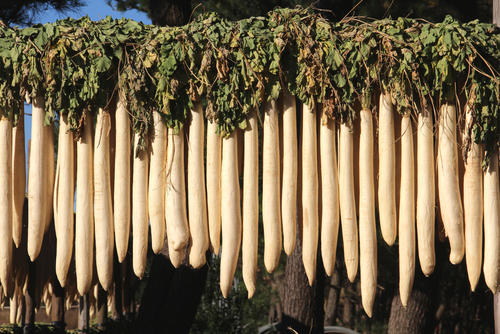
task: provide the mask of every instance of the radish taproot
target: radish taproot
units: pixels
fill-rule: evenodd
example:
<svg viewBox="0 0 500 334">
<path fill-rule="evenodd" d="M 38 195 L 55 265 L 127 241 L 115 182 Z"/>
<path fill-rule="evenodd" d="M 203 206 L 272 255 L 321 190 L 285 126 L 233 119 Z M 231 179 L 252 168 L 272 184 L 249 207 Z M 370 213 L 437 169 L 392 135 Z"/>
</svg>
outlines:
<svg viewBox="0 0 500 334">
<path fill-rule="evenodd" d="M 165 219 L 165 181 L 167 138 L 167 128 L 162 119 L 160 113 L 154 111 L 153 115 L 154 129 L 154 136 L 151 143 L 150 162 L 148 196 L 149 216 L 151 231 L 151 241 L 152 249 L 155 254 L 159 253 L 164 245 L 166 224 Z"/>
<path fill-rule="evenodd" d="M 114 229 L 111 186 L 110 143 L 111 118 L 109 112 L 99 108 L 95 127 L 94 148 L 94 214 L 96 253 L 96 267 L 99 281 L 106 292 L 112 286 L 113 280 Z M 64 223 L 60 220 L 59 223 Z"/>
<path fill-rule="evenodd" d="M 297 205 L 297 184 L 298 180 L 297 175 L 297 133 L 296 106 L 295 97 L 288 92 L 284 92 L 283 97 L 282 130 L 282 145 L 283 149 L 282 156 L 283 161 L 282 166 L 282 184 L 281 193 L 282 195 L 281 202 L 283 240 L 283 247 L 286 254 L 291 255 L 294 250 L 296 239 Z"/>
<path fill-rule="evenodd" d="M 440 109 L 437 157 L 437 172 L 439 201 L 440 211 L 446 234 L 448 236 L 450 244 L 450 263 L 457 264 L 461 262 L 464 254 L 464 243 L 463 212 L 459 186 L 458 171 L 458 157 L 457 146 L 456 123 L 456 111 L 454 106 L 448 103 L 444 103 Z"/>
<path fill-rule="evenodd" d="M 130 231 L 131 195 L 131 168 L 130 164 L 131 158 L 131 134 L 130 121 L 124 98 L 120 95 L 117 104 L 115 115 L 115 122 L 116 126 L 115 139 L 114 185 L 113 202 L 114 230 L 116 249 L 119 263 L 122 263 L 125 258 L 127 253 Z"/>
<path fill-rule="evenodd" d="M 427 276 L 433 272 L 435 265 L 435 249 L 434 245 L 435 231 L 435 181 L 434 158 L 434 143 L 432 114 L 427 109 L 418 115 L 417 142 L 417 189 L 416 212 L 416 220 L 419 262 L 423 273 Z"/>
<path fill-rule="evenodd" d="M 253 114 L 248 120 L 248 125 L 244 132 L 244 148 L 243 191 L 243 205 L 242 222 L 243 226 L 242 243 L 242 267 L 243 279 L 248 292 L 248 298 L 252 297 L 255 291 L 258 249 L 258 222 L 259 218 L 258 187 L 258 165 L 259 161 L 258 152 L 258 130 L 257 115 Z"/>
<path fill-rule="evenodd" d="M 402 305 L 406 307 L 411 294 L 414 279 L 415 269 L 415 210 L 414 179 L 414 154 L 413 133 L 410 116 L 405 115 L 401 121 L 401 176 L 399 200 L 399 289 Z"/>
<path fill-rule="evenodd" d="M 353 282 L 356 276 L 358 267 L 358 231 L 357 224 L 354 182 L 353 167 L 353 132 L 347 124 L 340 124 L 339 159 L 339 198 L 341 221 L 344 250 L 344 258 L 349 281 Z"/>
<path fill-rule="evenodd" d="M 237 148 L 237 136 L 234 131 L 229 136 L 222 139 L 222 161 L 221 188 L 225 190 L 221 194 L 221 200 L 225 207 L 221 212 L 222 241 L 220 267 L 220 286 L 222 294 L 225 299 L 229 295 L 238 259 L 241 242 L 242 224 L 241 220 L 240 199 L 240 190 L 237 159 L 238 155 Z"/>
<path fill-rule="evenodd" d="M 373 313 L 373 307 L 377 285 L 377 247 L 375 217 L 375 200 L 374 177 L 374 146 L 373 123 L 370 109 L 363 108 L 360 113 L 360 134 L 359 165 L 362 166 L 359 170 L 359 225 L 360 259 L 360 274 L 362 305 L 367 315 L 371 318 Z"/>
<path fill-rule="evenodd" d="M 203 156 L 204 150 L 204 119 L 201 104 L 197 103 L 191 111 L 191 123 L 189 127 L 189 131 L 187 155 L 187 183 L 188 205 L 189 209 L 188 216 L 189 226 L 191 238 L 191 243 L 189 251 L 189 264 L 195 268 L 201 268 L 206 262 L 206 252 L 209 246 L 209 241 L 207 215 L 207 208 L 205 188 L 205 183 L 204 160 Z"/>
<path fill-rule="evenodd" d="M 394 114 L 391 99 L 391 94 L 380 94 L 379 105 L 379 123 L 378 140 L 379 164 L 378 187 L 378 200 L 380 225 L 383 239 L 389 245 L 393 245 L 397 235 L 396 206 L 396 171 Z"/>
</svg>

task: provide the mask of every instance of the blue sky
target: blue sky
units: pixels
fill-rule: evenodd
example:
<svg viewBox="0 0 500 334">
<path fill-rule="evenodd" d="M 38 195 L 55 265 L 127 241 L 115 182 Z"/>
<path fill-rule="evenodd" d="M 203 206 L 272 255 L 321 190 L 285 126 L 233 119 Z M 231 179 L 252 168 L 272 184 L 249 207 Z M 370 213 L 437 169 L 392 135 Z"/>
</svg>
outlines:
<svg viewBox="0 0 500 334">
<path fill-rule="evenodd" d="M 35 16 L 34 21 L 36 23 L 45 23 L 54 22 L 59 19 L 63 19 L 67 17 L 78 18 L 87 15 L 93 20 L 99 20 L 105 18 L 106 16 L 110 16 L 114 18 L 120 18 L 124 17 L 140 21 L 146 24 L 151 24 L 151 21 L 145 13 L 135 10 L 131 10 L 124 12 L 120 12 L 115 10 L 108 5 L 105 0 L 100 1 L 98 0 L 81 0 L 86 3 L 86 5 L 77 10 L 60 13 L 54 10 L 49 10 L 41 12 Z M 25 140 L 26 151 L 27 153 L 28 141 L 31 137 L 31 105 L 25 103 Z"/>
<path fill-rule="evenodd" d="M 145 13 L 134 10 L 130 10 L 125 12 L 119 12 L 114 10 L 107 4 L 105 0 L 100 1 L 98 0 L 82 0 L 87 5 L 77 10 L 63 13 L 59 13 L 53 10 L 49 10 L 41 13 L 35 17 L 35 22 L 40 23 L 46 23 L 51 22 L 68 17 L 77 18 L 87 15 L 93 20 L 99 20 L 104 18 L 109 15 L 115 18 L 123 18 L 121 17 L 130 18 L 139 21 L 141 21 L 146 24 L 151 24 L 151 21 Z"/>
</svg>

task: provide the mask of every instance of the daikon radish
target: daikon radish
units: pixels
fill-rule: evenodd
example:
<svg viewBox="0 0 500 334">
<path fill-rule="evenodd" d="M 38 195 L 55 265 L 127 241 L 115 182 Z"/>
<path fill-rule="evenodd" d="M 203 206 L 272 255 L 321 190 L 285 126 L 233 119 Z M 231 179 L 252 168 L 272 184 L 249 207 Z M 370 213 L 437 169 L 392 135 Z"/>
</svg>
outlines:
<svg viewBox="0 0 500 334">
<path fill-rule="evenodd" d="M 221 188 L 225 190 L 221 194 L 221 202 L 224 203 L 224 210 L 221 210 L 222 244 L 220 267 L 220 286 L 222 294 L 225 298 L 229 295 L 238 259 L 241 241 L 242 225 L 241 221 L 240 198 L 240 191 L 237 160 L 237 146 L 236 133 L 234 132 L 228 137 L 222 139 L 222 161 Z"/>
<path fill-rule="evenodd" d="M 92 120 L 89 113 L 85 120 L 82 136 L 77 143 L 77 166 L 76 189 L 76 212 L 75 235 L 75 262 L 77 289 L 81 296 L 88 292 L 91 287 L 94 258 L 93 254 L 94 244 L 94 222 L 93 193 L 93 156 L 92 133 Z"/>
<path fill-rule="evenodd" d="M 498 162 L 498 149 L 490 155 L 490 160 L 488 168 L 484 173 L 484 233 L 485 237 L 484 242 L 484 262 L 483 269 L 485 280 L 487 285 L 493 293 L 498 292 L 500 287 L 500 200 L 499 169 Z"/>
<path fill-rule="evenodd" d="M 137 149 L 139 141 L 139 136 L 136 132 L 134 139 L 133 179 L 132 188 L 132 209 L 133 251 L 132 258 L 133 270 L 137 278 L 142 279 L 146 267 L 148 243 L 148 170 L 149 156 L 147 151 L 141 151 L 137 154 Z"/>
<path fill-rule="evenodd" d="M 218 255 L 220 248 L 221 218 L 221 191 L 220 186 L 221 164 L 221 138 L 216 132 L 216 122 L 208 120 L 207 123 L 207 136 L 206 159 L 206 177 L 207 199 L 208 217 L 210 244 L 214 254 Z"/>
<path fill-rule="evenodd" d="M 57 241 L 56 250 L 56 275 L 62 287 L 66 287 L 66 281 L 73 251 L 74 225 L 74 149 L 73 134 L 69 129 L 67 115 L 60 116 L 58 143 L 57 180 L 55 188 L 55 198 L 54 205 L 57 209 L 54 210 L 56 225 L 55 223 Z"/>
<path fill-rule="evenodd" d="M 258 218 L 259 213 L 258 194 L 258 164 L 259 160 L 258 153 L 258 132 L 257 115 L 253 114 L 248 120 L 247 128 L 244 132 L 244 149 L 243 192 L 243 214 L 242 218 L 243 224 L 242 259 L 242 267 L 243 279 L 248 292 L 248 298 L 252 297 L 255 292 L 258 250 Z"/>
<path fill-rule="evenodd" d="M 170 261 L 174 267 L 174 268 L 178 268 L 184 261 L 186 257 L 186 249 L 184 248 L 179 249 L 181 250 L 171 250 L 169 247 L 169 257 Z"/>
<path fill-rule="evenodd" d="M 418 243 L 418 252 L 420 265 L 423 273 L 427 276 L 433 272 L 435 264 L 435 250 L 434 246 L 435 230 L 435 182 L 434 159 L 434 151 L 433 128 L 432 114 L 427 110 L 418 115 L 417 144 L 417 181 L 416 220 Z"/>
<path fill-rule="evenodd" d="M 297 197 L 297 138 L 296 107 L 295 98 L 287 90 L 283 95 L 282 133 L 283 143 L 282 186 L 281 210 L 282 214 L 283 242 L 283 246 L 286 254 L 291 255 L 295 247 L 296 237 L 297 205 L 296 207 Z"/>
<path fill-rule="evenodd" d="M 18 305 L 17 304 L 17 300 L 16 296 L 14 296 L 10 298 L 9 307 L 9 323 L 12 325 L 16 324 L 17 312 Z"/>
<path fill-rule="evenodd" d="M 320 139 L 320 156 L 319 158 L 321 166 L 321 199 L 322 203 L 321 208 L 321 251 L 323 264 L 325 269 L 325 273 L 329 276 L 333 274 L 335 265 L 339 223 L 339 198 L 337 161 L 335 139 L 335 125 L 334 121 L 323 114 L 319 133 Z"/>
<path fill-rule="evenodd" d="M 120 263 L 124 260 L 127 253 L 130 229 L 130 211 L 131 189 L 130 185 L 131 179 L 130 163 L 131 151 L 131 145 L 130 122 L 128 112 L 125 107 L 125 103 L 121 94 L 117 104 L 115 115 L 116 124 L 114 178 L 114 197 L 113 201 L 114 229 L 116 248 L 118 259 Z"/>
<path fill-rule="evenodd" d="M 341 124 L 340 129 L 339 158 L 339 198 L 343 240 L 344 250 L 344 256 L 348 278 L 350 282 L 353 282 L 356 276 L 358 267 L 358 236 L 354 187 L 353 162 L 353 135 L 349 126 L 345 124 Z"/>
<path fill-rule="evenodd" d="M 381 94 L 379 101 L 379 131 L 378 135 L 379 139 L 378 143 L 379 153 L 378 195 L 379 217 L 381 230 L 384 241 L 389 245 L 393 245 L 395 241 L 397 233 L 396 224 L 396 188 L 395 173 L 396 169 L 395 154 L 394 118 L 393 107 L 390 94 Z"/>
<path fill-rule="evenodd" d="M 203 156 L 204 150 L 204 121 L 202 108 L 199 102 L 191 112 L 192 119 L 189 129 L 189 137 L 187 159 L 187 168 L 188 200 L 189 214 L 188 218 L 191 237 L 191 246 L 189 252 L 189 263 L 195 268 L 201 268 L 206 262 L 206 254 L 209 244 L 206 197 L 205 190 L 204 160 Z"/>
<path fill-rule="evenodd" d="M 168 243 L 169 253 L 183 249 L 186 245 L 189 239 L 189 229 L 187 220 L 185 188 L 184 159 L 184 132 L 181 128 L 178 133 L 174 133 L 174 130 L 168 130 L 168 136 L 167 155 L 165 209 L 166 209 L 166 230 Z"/>
<path fill-rule="evenodd" d="M 12 196 L 13 200 L 12 223 L 12 235 L 14 243 L 17 249 L 20 246 L 22 234 L 22 218 L 23 206 L 25 195 L 26 178 L 25 161 L 25 147 L 24 124 L 24 112 L 21 110 L 17 124 L 12 131 Z"/>
<path fill-rule="evenodd" d="M 0 281 L 4 293 L 7 297 L 11 295 L 13 287 L 12 258 L 12 213 L 13 209 L 12 204 L 12 123 L 6 118 L 2 116 L 0 120 L 0 189 L 3 189 L 0 192 Z"/>
<path fill-rule="evenodd" d="M 457 147 L 456 124 L 456 114 L 455 107 L 445 102 L 440 109 L 439 132 L 437 154 L 437 165 L 438 183 L 439 203 L 441 216 L 450 244 L 450 263 L 455 264 L 461 263 L 464 253 L 464 242 L 463 213 L 458 178 L 458 158 Z"/>
<path fill-rule="evenodd" d="M 414 150 L 411 120 L 409 116 L 403 116 L 401 123 L 401 174 L 400 191 L 399 216 L 399 288 L 402 305 L 406 307 L 411 294 L 414 279 L 415 267 L 415 211 L 414 178 Z"/>
<path fill-rule="evenodd" d="M 45 217 L 46 195 L 46 187 L 48 183 L 46 175 L 46 170 L 45 147 L 48 143 L 44 134 L 44 120 L 45 114 L 43 97 L 38 96 L 33 99 L 32 113 L 31 142 L 29 161 L 28 194 L 29 203 L 28 214 L 28 224 L 27 247 L 29 256 L 32 262 L 37 258 L 40 252 L 44 234 L 46 215 Z"/>
<path fill-rule="evenodd" d="M 46 174 L 46 180 L 47 184 L 45 189 L 46 193 L 44 201 L 45 221 L 45 227 L 44 232 L 47 232 L 53 217 L 53 197 L 55 177 L 55 164 L 54 141 L 54 130 L 53 123 L 49 125 L 44 127 L 44 133 L 46 145 L 44 146 L 45 152 L 44 159 L 46 159 L 46 163 L 47 169 L 45 170 Z"/>
<path fill-rule="evenodd" d="M 463 180 L 464 214 L 465 236 L 465 251 L 467 271 L 472 292 L 474 291 L 481 273 L 482 255 L 483 213 L 483 200 L 482 177 L 483 172 L 481 167 L 482 161 L 482 148 L 471 140 L 470 149 L 467 153 L 467 158 L 465 164 L 465 168 Z M 465 106 L 466 115 L 466 124 L 465 129 L 469 128 L 472 121 L 472 115 L 468 105 Z M 467 138 L 468 134 L 464 133 L 464 138 Z"/>
<path fill-rule="evenodd" d="M 311 286 L 315 280 L 318 245 L 319 214 L 318 191 L 318 185 L 317 146 L 316 119 L 316 112 L 304 103 L 302 114 L 302 155 L 302 183 L 301 187 L 302 191 L 302 256 L 306 275 Z"/>
<path fill-rule="evenodd" d="M 276 101 L 271 101 L 266 103 L 265 107 L 263 127 L 263 149 L 262 158 L 263 162 L 262 191 L 262 216 L 264 236 L 264 262 L 266 269 L 269 273 L 273 272 L 279 261 L 282 246 L 281 235 L 280 189 L 280 165 L 279 142 L 278 114 Z"/>
<path fill-rule="evenodd" d="M 374 139 L 373 130 L 373 123 L 370 109 L 363 108 L 360 113 L 360 138 L 359 161 L 359 192 L 360 196 L 359 203 L 359 229 L 360 251 L 360 273 L 362 304 L 365 311 L 370 318 L 372 318 L 373 306 L 376 293 L 377 281 L 377 247 L 375 217 L 374 163 L 374 150 L 373 143 Z"/>
<path fill-rule="evenodd" d="M 97 118 L 95 131 L 94 152 L 94 213 L 95 231 L 96 253 L 96 268 L 99 281 L 104 290 L 108 291 L 113 282 L 113 272 L 114 230 L 111 186 L 110 143 L 111 117 L 107 111 L 100 109 Z"/>
<path fill-rule="evenodd" d="M 154 130 L 154 137 L 151 143 L 149 182 L 149 192 L 148 196 L 149 210 L 149 215 L 151 230 L 151 238 L 152 250 L 157 255 L 162 249 L 165 239 L 165 181 L 166 159 L 167 137 L 167 128 L 158 112 L 153 112 Z"/>
</svg>

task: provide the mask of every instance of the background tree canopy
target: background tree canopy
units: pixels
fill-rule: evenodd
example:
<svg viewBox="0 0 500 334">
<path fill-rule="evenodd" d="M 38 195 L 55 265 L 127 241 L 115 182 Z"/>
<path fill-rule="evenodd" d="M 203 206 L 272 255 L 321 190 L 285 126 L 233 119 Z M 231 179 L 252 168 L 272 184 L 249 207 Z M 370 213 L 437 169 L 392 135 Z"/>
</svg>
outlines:
<svg viewBox="0 0 500 334">
<path fill-rule="evenodd" d="M 48 9 L 52 8 L 58 11 L 67 11 L 76 10 L 85 3 L 81 0 L 2 0 L 0 3 L 0 20 L 4 21 L 4 23 L 9 24 L 30 25 L 36 22 L 36 14 Z"/>
<path fill-rule="evenodd" d="M 152 18 L 153 22 L 161 25 L 161 16 L 166 12 L 160 9 L 168 9 L 169 3 L 187 5 L 191 2 L 194 16 L 204 11 L 216 11 L 222 16 L 234 20 L 248 17 L 265 15 L 269 11 L 276 7 L 313 6 L 328 12 L 324 14 L 335 20 L 339 20 L 347 14 L 366 16 L 380 18 L 389 16 L 418 17 L 433 21 L 442 21 L 447 13 L 463 21 L 478 19 L 485 22 L 491 22 L 491 12 L 492 0 L 423 0 L 419 1 L 409 0 L 286 0 L 248 0 L 244 2 L 237 0 L 195 0 L 191 1 L 177 0 L 166 1 L 160 0 L 107 0 L 110 5 L 119 10 L 135 9 L 146 12 Z"/>
</svg>

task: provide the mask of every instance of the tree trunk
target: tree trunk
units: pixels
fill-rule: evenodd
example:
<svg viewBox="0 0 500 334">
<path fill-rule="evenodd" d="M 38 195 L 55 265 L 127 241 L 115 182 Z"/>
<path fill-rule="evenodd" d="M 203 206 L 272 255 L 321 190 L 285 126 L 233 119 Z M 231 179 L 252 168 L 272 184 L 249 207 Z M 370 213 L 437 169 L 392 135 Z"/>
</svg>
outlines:
<svg viewBox="0 0 500 334">
<path fill-rule="evenodd" d="M 151 19 L 153 24 L 163 26 L 180 26 L 185 24 L 189 21 L 191 13 L 191 0 L 151 0 L 150 3 L 148 15 Z"/>
<path fill-rule="evenodd" d="M 325 303 L 325 318 L 324 325 L 327 326 L 335 325 L 340 296 L 342 275 L 341 268 L 339 265 L 339 261 L 336 261 L 336 268 L 334 272 L 329 280 L 329 285 L 327 286 L 328 296 Z"/>
<path fill-rule="evenodd" d="M 168 248 L 162 254 L 154 255 L 149 279 L 144 291 L 139 312 L 138 323 L 139 327 L 143 332 L 160 333 L 189 333 L 193 321 L 203 292 L 208 271 L 208 264 L 199 269 L 193 269 L 184 264 L 179 268 L 175 269 L 165 254 L 168 254 Z"/>
<path fill-rule="evenodd" d="M 432 316 L 429 312 L 431 304 L 431 300 L 427 294 L 414 288 L 406 308 L 402 306 L 399 294 L 395 295 L 392 302 L 391 310 L 388 327 L 388 334 L 399 334 L 403 333 L 408 334 L 414 334 L 427 333 L 428 328 L 429 326 L 428 321 Z"/>
<path fill-rule="evenodd" d="M 324 305 L 324 274 L 321 261 L 318 261 L 317 268 L 316 280 L 312 287 L 309 286 L 302 260 L 302 246 L 299 238 L 293 254 L 287 257 L 282 292 L 282 321 L 279 327 L 280 333 L 309 333 L 323 333 Z M 317 260 L 321 260 L 320 255 Z"/>
</svg>

